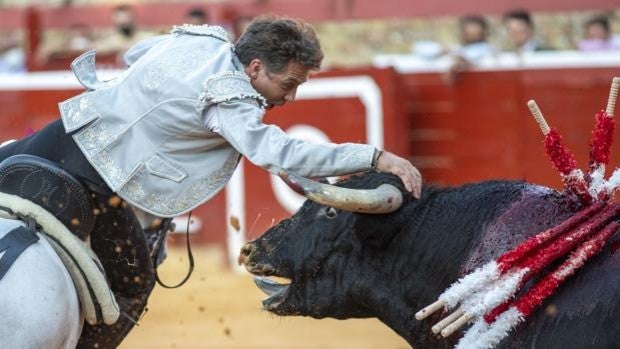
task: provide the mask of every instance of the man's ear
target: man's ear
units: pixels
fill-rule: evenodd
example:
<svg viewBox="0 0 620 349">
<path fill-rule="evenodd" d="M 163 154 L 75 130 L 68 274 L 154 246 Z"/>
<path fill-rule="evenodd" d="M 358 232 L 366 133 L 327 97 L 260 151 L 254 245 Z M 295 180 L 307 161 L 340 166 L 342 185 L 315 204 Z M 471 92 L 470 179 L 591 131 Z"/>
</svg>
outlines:
<svg viewBox="0 0 620 349">
<path fill-rule="evenodd" d="M 264 69 L 264 65 L 261 60 L 256 58 L 251 61 L 250 62 L 247 67 L 246 72 L 251 79 L 256 79 L 261 69 Z"/>
</svg>

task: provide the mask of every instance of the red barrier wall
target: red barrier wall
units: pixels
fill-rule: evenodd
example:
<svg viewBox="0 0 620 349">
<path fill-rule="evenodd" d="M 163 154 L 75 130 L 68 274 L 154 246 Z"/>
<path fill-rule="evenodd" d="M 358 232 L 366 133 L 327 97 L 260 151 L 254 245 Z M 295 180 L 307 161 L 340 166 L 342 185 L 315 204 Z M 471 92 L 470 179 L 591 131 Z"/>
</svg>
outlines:
<svg viewBox="0 0 620 349">
<path fill-rule="evenodd" d="M 610 68 L 582 68 L 471 72 L 461 74 L 454 85 L 447 85 L 440 74 L 402 74 L 404 88 L 409 97 L 406 112 L 413 125 L 409 136 L 413 159 L 427 178 L 441 183 L 454 184 L 492 178 L 524 179 L 528 181 L 560 188 L 561 180 L 546 157 L 542 143 L 542 136 L 526 105 L 529 99 L 535 100 L 551 126 L 559 130 L 582 168 L 587 167 L 590 133 L 594 125 L 594 114 L 606 106 L 612 76 L 620 76 L 620 67 Z M 612 154 L 619 154 L 620 142 L 615 142 Z M 620 166 L 620 158 L 612 156 L 612 165 Z"/>
</svg>

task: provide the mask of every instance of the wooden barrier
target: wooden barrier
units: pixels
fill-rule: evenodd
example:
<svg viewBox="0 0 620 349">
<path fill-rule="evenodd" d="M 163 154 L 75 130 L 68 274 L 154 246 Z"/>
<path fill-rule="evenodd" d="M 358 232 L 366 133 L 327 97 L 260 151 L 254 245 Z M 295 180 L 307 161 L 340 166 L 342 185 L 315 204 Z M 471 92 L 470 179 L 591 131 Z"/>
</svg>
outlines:
<svg viewBox="0 0 620 349">
<path fill-rule="evenodd" d="M 542 143 L 543 138 L 526 105 L 529 99 L 535 99 L 550 124 L 561 132 L 567 145 L 575 154 L 580 167 L 587 170 L 590 133 L 594 126 L 594 114 L 605 107 L 612 76 L 620 76 L 620 67 L 604 68 L 574 68 L 560 69 L 468 72 L 460 75 L 454 85 L 446 85 L 440 73 L 402 74 L 402 85 L 408 98 L 405 113 L 412 124 L 408 134 L 412 161 L 417 165 L 428 180 L 445 184 L 456 184 L 493 178 L 511 178 L 561 188 L 561 180 L 546 157 Z M 620 141 L 613 145 L 612 154 L 620 154 Z M 620 166 L 620 157 L 612 155 L 611 165 Z"/>
</svg>

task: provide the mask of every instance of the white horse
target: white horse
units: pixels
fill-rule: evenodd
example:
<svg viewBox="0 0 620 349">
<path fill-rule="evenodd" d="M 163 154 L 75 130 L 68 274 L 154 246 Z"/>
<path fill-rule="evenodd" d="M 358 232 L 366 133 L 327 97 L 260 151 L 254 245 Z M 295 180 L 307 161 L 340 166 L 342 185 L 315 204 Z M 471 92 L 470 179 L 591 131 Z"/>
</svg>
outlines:
<svg viewBox="0 0 620 349">
<path fill-rule="evenodd" d="M 39 240 L 28 247 L 21 253 L 0 281 L 0 348 L 40 349 L 75 348 L 81 332 L 84 319 L 81 311 L 79 299 L 71 276 L 61 260 L 43 234 L 37 233 Z M 25 226 L 24 222 L 12 219 L 0 218 L 0 238 L 19 226 Z"/>
<path fill-rule="evenodd" d="M 53 349 L 76 348 L 85 321 L 92 325 L 100 323 L 114 324 L 120 315 L 120 310 L 114 296 L 108 286 L 101 264 L 90 248 L 87 235 L 92 227 L 92 205 L 85 204 L 83 188 L 51 163 L 35 157 L 20 155 L 4 160 L 0 169 L 0 240 L 0 270 L 6 270 L 7 257 L 23 249 L 0 280 L 0 348 L 33 349 Z M 23 228 L 30 226 L 37 228 Z"/>
</svg>

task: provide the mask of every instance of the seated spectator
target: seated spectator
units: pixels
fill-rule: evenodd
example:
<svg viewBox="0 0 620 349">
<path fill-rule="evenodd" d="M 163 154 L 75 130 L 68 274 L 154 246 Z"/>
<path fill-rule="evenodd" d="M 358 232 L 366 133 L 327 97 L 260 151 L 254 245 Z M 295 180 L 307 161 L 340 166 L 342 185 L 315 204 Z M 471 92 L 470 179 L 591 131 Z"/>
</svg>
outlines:
<svg viewBox="0 0 620 349">
<path fill-rule="evenodd" d="M 503 23 L 507 31 L 508 39 L 514 50 L 518 53 L 552 50 L 552 48 L 542 45 L 538 41 L 535 37 L 535 29 L 533 21 L 528 11 L 524 10 L 513 10 L 504 14 L 503 19 Z"/>
<path fill-rule="evenodd" d="M 2 35 L 0 38 L 0 73 L 20 73 L 26 71 L 24 52 L 16 35 Z"/>
<path fill-rule="evenodd" d="M 187 13 L 186 12 L 185 23 L 195 25 L 201 25 L 208 24 L 208 14 L 203 9 L 199 8 L 192 8 Z"/>
<path fill-rule="evenodd" d="M 64 49 L 71 51 L 88 51 L 94 47 L 94 41 L 91 29 L 86 25 L 81 23 L 77 23 L 70 26 L 67 35 L 67 37 Z"/>
<path fill-rule="evenodd" d="M 609 20 L 606 16 L 599 15 L 601 16 L 596 16 L 590 19 L 585 23 L 584 34 L 584 39 L 578 43 L 579 50 L 584 51 L 620 50 L 620 37 L 613 37 Z"/>
<path fill-rule="evenodd" d="M 488 24 L 484 17 L 477 15 L 469 15 L 460 19 L 459 24 L 459 28 L 460 46 L 458 46 L 451 52 L 452 62 L 445 76 L 446 82 L 451 83 L 455 80 L 457 73 L 469 69 L 477 64 L 484 58 L 493 56 L 497 53 L 493 45 L 488 42 Z"/>
<path fill-rule="evenodd" d="M 94 48 L 94 41 L 91 30 L 87 25 L 81 23 L 77 23 L 71 25 L 66 32 L 56 33 L 59 35 L 46 35 L 43 41 L 37 51 L 36 56 L 36 61 L 38 65 L 44 65 L 48 63 L 50 59 L 76 57 L 84 52 Z"/>
<path fill-rule="evenodd" d="M 95 42 L 95 47 L 98 53 L 107 54 L 116 52 L 121 53 L 138 41 L 153 35 L 143 31 L 139 31 L 135 22 L 135 15 L 133 9 L 128 5 L 119 5 L 114 10 L 112 16 L 112 23 L 114 27 L 113 32 L 108 35 L 104 35 L 101 39 Z"/>
<path fill-rule="evenodd" d="M 496 50 L 494 46 L 488 42 L 488 33 L 489 29 L 487 21 L 484 17 L 477 15 L 464 16 L 459 22 L 460 36 L 461 45 L 455 51 L 455 55 L 461 57 L 470 63 L 474 63 L 486 57 L 491 56 L 496 54 Z"/>
</svg>

